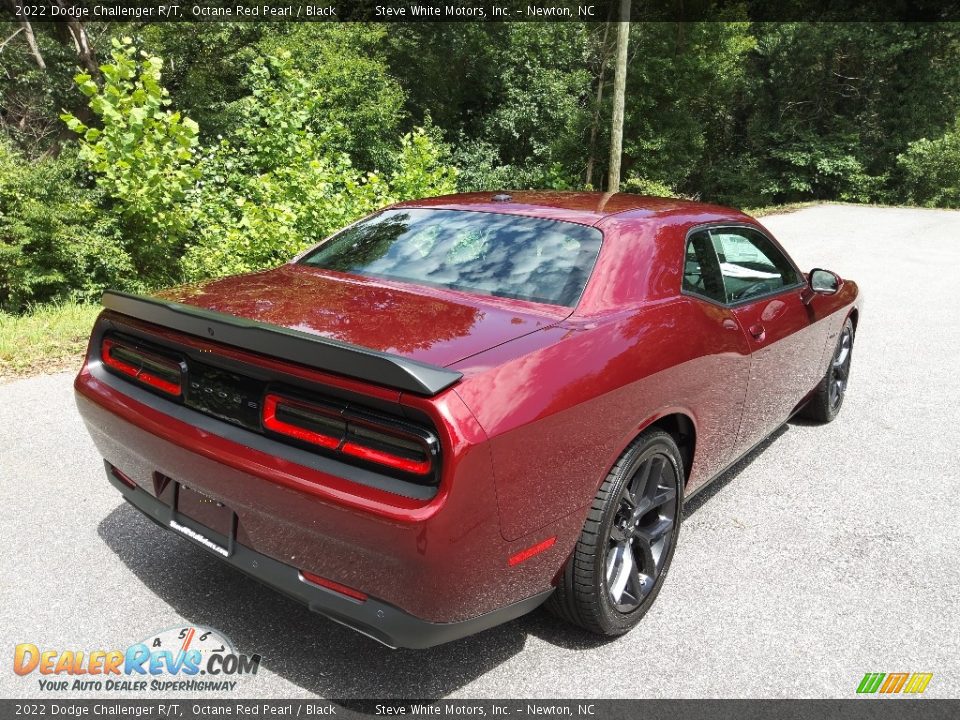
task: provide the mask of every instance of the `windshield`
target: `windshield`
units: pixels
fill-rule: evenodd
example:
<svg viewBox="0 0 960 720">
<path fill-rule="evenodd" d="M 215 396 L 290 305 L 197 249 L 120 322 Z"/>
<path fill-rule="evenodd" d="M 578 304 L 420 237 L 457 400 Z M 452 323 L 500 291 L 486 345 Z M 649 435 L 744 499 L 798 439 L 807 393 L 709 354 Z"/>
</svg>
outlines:
<svg viewBox="0 0 960 720">
<path fill-rule="evenodd" d="M 599 252 L 602 236 L 598 229 L 571 223 L 505 214 L 416 208 L 389 210 L 362 221 L 338 234 L 301 260 L 305 264 L 356 275 L 398 280 L 483 294 L 572 307 L 579 299 Z"/>
</svg>

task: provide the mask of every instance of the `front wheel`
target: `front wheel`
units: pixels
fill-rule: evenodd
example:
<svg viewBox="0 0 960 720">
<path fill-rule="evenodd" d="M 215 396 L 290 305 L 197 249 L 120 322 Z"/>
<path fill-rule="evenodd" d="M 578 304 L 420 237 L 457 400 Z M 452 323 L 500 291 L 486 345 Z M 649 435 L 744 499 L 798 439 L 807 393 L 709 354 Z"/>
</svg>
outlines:
<svg viewBox="0 0 960 720">
<path fill-rule="evenodd" d="M 676 545 L 682 515 L 683 467 L 679 450 L 671 436 L 659 430 L 650 430 L 640 435 L 626 450 L 599 488 L 573 553 L 547 606 L 560 617 L 597 634 L 613 636 L 625 633 L 637 624 L 653 603 L 666 576 Z"/>
<path fill-rule="evenodd" d="M 853 322 L 848 318 L 844 324 L 829 366 L 811 398 L 801 412 L 802 416 L 819 423 L 827 423 L 835 419 L 842 406 L 850 374 L 854 336 Z"/>
</svg>

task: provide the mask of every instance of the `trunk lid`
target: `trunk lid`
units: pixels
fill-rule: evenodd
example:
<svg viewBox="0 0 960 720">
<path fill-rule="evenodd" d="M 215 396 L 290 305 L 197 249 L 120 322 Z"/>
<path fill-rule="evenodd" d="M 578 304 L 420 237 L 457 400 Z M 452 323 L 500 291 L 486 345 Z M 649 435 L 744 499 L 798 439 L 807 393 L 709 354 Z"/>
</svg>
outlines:
<svg viewBox="0 0 960 720">
<path fill-rule="evenodd" d="M 300 265 L 288 264 L 277 269 L 179 287 L 157 294 L 161 298 L 260 322 L 264 322 L 441 367 L 445 367 L 483 351 L 551 325 L 570 315 L 571 309 L 516 300 L 473 295 L 460 292 L 355 276 Z"/>
</svg>

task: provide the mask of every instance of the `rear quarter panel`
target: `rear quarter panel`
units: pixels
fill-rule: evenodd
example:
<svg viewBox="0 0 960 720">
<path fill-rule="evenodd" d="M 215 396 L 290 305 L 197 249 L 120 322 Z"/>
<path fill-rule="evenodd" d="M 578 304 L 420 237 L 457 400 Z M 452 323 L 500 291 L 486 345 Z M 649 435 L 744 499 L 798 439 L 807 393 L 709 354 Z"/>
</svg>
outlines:
<svg viewBox="0 0 960 720">
<path fill-rule="evenodd" d="M 725 463 L 736 434 L 747 371 L 745 340 L 740 332 L 725 332 L 719 345 L 712 330 L 718 322 L 712 315 L 726 311 L 686 297 L 635 307 L 603 322 L 568 322 L 548 330 L 552 344 L 507 360 L 506 354 L 523 353 L 522 345 L 545 340 L 531 336 L 482 354 L 466 372 L 473 376 L 456 388 L 490 438 L 502 533 L 507 540 L 515 539 L 572 514 L 578 526 L 597 489 L 625 447 L 646 426 L 662 416 L 678 412 L 688 415 L 696 426 L 697 442 L 690 482 L 698 485 Z"/>
</svg>

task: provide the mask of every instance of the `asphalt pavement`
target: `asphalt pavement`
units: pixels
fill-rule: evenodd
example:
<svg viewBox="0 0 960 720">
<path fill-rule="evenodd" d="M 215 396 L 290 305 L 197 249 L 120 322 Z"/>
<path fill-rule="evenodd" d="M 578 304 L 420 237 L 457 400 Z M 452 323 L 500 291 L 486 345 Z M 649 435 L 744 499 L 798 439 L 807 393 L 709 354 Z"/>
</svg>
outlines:
<svg viewBox="0 0 960 720">
<path fill-rule="evenodd" d="M 12 670 L 13 647 L 23 641 L 54 649 L 122 648 L 172 626 L 200 625 L 220 629 L 243 652 L 263 655 L 261 670 L 224 697 L 542 697 L 852 697 L 865 672 L 931 672 L 927 697 L 960 697 L 960 310 L 960 211 L 819 206 L 764 220 L 803 268 L 825 267 L 856 280 L 865 296 L 849 390 L 840 418 L 828 427 L 791 422 L 688 506 L 672 570 L 654 608 L 632 633 L 606 642 L 568 628 L 543 610 L 477 636 L 426 651 L 392 651 L 319 616 L 225 566 L 186 540 L 161 530 L 123 503 L 104 478 L 103 466 L 74 408 L 71 373 L 35 377 L 0 386 L 0 520 L 4 541 L 0 561 L 0 678 L 0 697 L 38 697 L 37 674 L 19 678 Z"/>
</svg>

